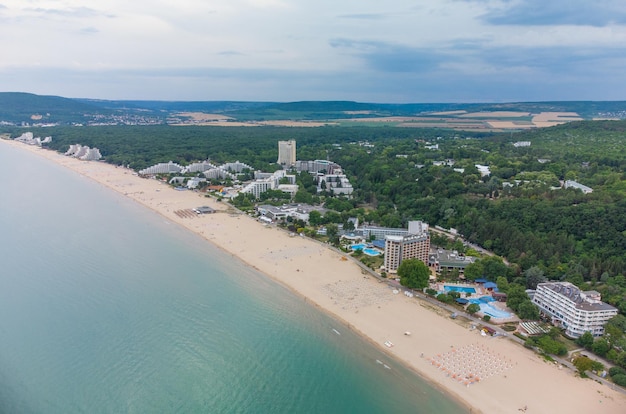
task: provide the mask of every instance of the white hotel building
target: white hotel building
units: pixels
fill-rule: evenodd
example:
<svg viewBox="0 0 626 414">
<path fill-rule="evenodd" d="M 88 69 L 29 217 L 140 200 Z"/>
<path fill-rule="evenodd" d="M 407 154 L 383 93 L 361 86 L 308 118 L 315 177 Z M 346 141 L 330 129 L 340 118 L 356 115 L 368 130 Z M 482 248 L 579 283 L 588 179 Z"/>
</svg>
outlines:
<svg viewBox="0 0 626 414">
<path fill-rule="evenodd" d="M 593 291 L 582 291 L 574 285 L 568 282 L 546 282 L 538 285 L 532 300 L 534 304 L 538 306 L 542 312 L 552 317 L 553 323 L 560 325 L 566 329 L 565 334 L 576 339 L 586 332 L 590 332 L 594 336 L 603 336 L 605 323 L 618 313 L 617 309 L 601 301 L 600 293 Z"/>
</svg>

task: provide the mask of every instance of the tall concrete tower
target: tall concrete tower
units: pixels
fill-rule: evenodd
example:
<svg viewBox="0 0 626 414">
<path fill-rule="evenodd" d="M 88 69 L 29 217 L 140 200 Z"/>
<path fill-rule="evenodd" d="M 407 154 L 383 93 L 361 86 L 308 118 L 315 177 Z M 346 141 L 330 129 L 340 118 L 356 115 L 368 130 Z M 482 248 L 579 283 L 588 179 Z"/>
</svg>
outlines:
<svg viewBox="0 0 626 414">
<path fill-rule="evenodd" d="M 289 167 L 295 165 L 296 159 L 296 140 L 290 140 L 288 141 L 278 141 L 278 158 L 277 163 Z"/>
</svg>

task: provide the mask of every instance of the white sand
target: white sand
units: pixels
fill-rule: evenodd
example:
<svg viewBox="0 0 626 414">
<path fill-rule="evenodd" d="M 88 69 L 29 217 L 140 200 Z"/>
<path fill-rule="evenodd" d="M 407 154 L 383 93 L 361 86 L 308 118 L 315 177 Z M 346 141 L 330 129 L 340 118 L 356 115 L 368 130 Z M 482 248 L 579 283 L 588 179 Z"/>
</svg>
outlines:
<svg viewBox="0 0 626 414">
<path fill-rule="evenodd" d="M 316 242 L 298 236 L 290 237 L 286 232 L 265 226 L 250 217 L 226 213 L 228 206 L 190 191 L 177 191 L 155 180 L 138 178 L 132 171 L 99 162 L 83 162 L 54 152 L 0 139 L 1 145 L 10 145 L 32 151 L 131 198 L 169 219 L 201 235 L 216 245 L 307 298 L 313 303 L 336 316 L 379 347 L 384 352 L 400 360 L 472 407 L 472 412 L 497 413 L 519 413 L 520 408 L 527 407 L 527 413 L 591 412 L 626 413 L 626 396 L 592 380 L 579 378 L 566 368 L 560 369 L 506 338 L 481 337 L 477 332 L 433 311 L 430 306 L 400 294 L 394 295 L 389 287 L 366 274 L 350 260 L 343 260 L 341 255 Z M 454 374 L 481 376 L 481 382 L 467 386 L 448 375 L 431 361 L 444 365 Z M 188 218 L 175 213 L 207 204 L 221 212 Z M 390 349 L 383 345 L 386 340 L 395 344 Z"/>
</svg>

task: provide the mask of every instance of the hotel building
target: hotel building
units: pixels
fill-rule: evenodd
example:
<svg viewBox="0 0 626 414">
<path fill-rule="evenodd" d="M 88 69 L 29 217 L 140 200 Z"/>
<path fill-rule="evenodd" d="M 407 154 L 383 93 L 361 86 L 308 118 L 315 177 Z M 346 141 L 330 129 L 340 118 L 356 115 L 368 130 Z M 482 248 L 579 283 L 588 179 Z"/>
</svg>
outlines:
<svg viewBox="0 0 626 414">
<path fill-rule="evenodd" d="M 618 313 L 617 309 L 601 301 L 600 293 L 593 291 L 582 291 L 574 285 L 568 282 L 546 282 L 538 285 L 532 300 L 534 304 L 538 306 L 542 312 L 550 316 L 554 324 L 564 327 L 566 335 L 576 338 L 589 331 L 593 336 L 603 336 L 605 323 Z"/>
<path fill-rule="evenodd" d="M 398 268 L 404 259 L 418 259 L 428 265 L 430 242 L 430 235 L 425 231 L 418 234 L 394 235 L 385 235 L 385 246 L 384 265 L 387 272 L 396 273 Z"/>
<path fill-rule="evenodd" d="M 278 141 L 278 158 L 277 163 L 284 166 L 291 166 L 295 165 L 296 161 L 296 140 L 290 140 L 288 141 Z"/>
</svg>

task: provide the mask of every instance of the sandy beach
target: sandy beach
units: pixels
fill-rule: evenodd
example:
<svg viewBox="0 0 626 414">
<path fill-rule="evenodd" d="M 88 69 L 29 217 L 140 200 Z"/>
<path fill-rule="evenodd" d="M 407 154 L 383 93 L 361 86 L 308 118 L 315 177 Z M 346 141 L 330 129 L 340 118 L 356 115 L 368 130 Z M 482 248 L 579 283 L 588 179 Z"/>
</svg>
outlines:
<svg viewBox="0 0 626 414">
<path fill-rule="evenodd" d="M 506 338 L 483 337 L 477 331 L 436 312 L 431 305 L 402 294 L 394 294 L 389 286 L 370 276 L 351 260 L 317 242 L 297 236 L 293 237 L 286 232 L 263 224 L 248 216 L 234 213 L 226 204 L 192 191 L 177 191 L 155 180 L 140 178 L 130 170 L 100 162 L 85 162 L 51 151 L 1 139 L 0 145 L 10 145 L 49 159 L 132 199 L 168 219 L 200 235 L 223 250 L 291 289 L 325 311 L 329 312 L 376 345 L 389 356 L 397 359 L 466 404 L 471 412 L 494 413 L 530 413 L 587 412 L 626 413 L 626 395 L 589 379 L 580 379 L 570 370 L 545 361 L 541 357 Z M 201 215 L 188 214 L 191 209 L 203 205 L 216 209 L 217 213 Z M 392 347 L 385 346 L 385 342 L 393 343 Z"/>
</svg>

